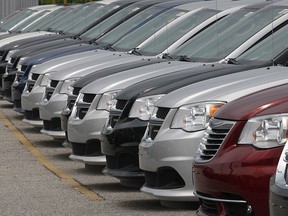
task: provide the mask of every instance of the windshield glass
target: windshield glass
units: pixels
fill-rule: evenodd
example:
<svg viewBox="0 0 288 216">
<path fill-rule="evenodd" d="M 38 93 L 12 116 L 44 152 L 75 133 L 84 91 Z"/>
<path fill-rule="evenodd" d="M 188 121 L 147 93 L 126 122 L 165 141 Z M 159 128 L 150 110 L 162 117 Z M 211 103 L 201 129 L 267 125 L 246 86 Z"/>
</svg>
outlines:
<svg viewBox="0 0 288 216">
<path fill-rule="evenodd" d="M 120 7 L 120 5 L 118 4 L 109 4 L 105 6 L 101 5 L 102 6 L 97 5 L 93 5 L 93 7 L 89 6 L 89 7 L 85 9 L 85 13 L 83 12 L 81 17 L 79 20 L 78 15 L 74 23 L 72 23 L 65 28 L 63 28 L 63 31 L 71 34 L 75 34 L 79 33 L 99 19 L 109 12 L 114 10 Z"/>
<path fill-rule="evenodd" d="M 66 8 L 60 8 L 51 12 L 47 15 L 41 19 L 35 22 L 31 25 L 21 30 L 23 32 L 27 32 L 40 30 L 41 28 L 42 27 L 50 23 L 50 25 L 61 16 L 62 16 L 67 12 Z"/>
<path fill-rule="evenodd" d="M 8 19 L 6 19 L 3 21 L 1 21 L 0 28 L 0 30 L 5 31 L 7 31 L 12 27 L 18 23 L 22 20 L 36 12 L 37 11 L 35 11 L 28 9 L 24 9 L 26 10 L 22 10 L 17 13 Z"/>
<path fill-rule="evenodd" d="M 187 11 L 181 10 L 173 8 L 173 9 L 166 11 L 142 26 L 131 33 L 124 36 L 123 38 L 113 45 L 113 48 L 119 51 L 127 51 L 131 49 L 136 47 L 146 39 L 161 28 L 168 24 L 172 21 L 180 17 L 186 13 L 189 11 Z"/>
<path fill-rule="evenodd" d="M 252 9 L 243 9 L 224 18 L 201 33 L 187 43 L 182 46 L 174 52 L 171 56 L 174 58 L 178 58 L 183 55 L 192 61 L 203 61 L 207 62 L 214 61 L 218 61 L 224 58 L 236 48 L 252 36 L 257 32 L 270 23 L 275 19 L 282 15 L 284 10 L 286 11 L 286 7 L 271 7 L 269 6 L 254 13 Z"/>
<path fill-rule="evenodd" d="M 70 19 L 71 19 L 80 11 L 85 7 L 85 4 L 81 4 L 83 5 L 78 5 L 71 7 L 72 6 L 67 7 L 64 14 L 59 15 L 58 19 L 51 23 L 49 22 L 41 27 L 42 30 L 47 30 L 54 31 L 56 32 L 62 29 L 62 25 L 63 27 L 65 22 L 67 27 L 68 24 Z M 59 30 L 57 30 L 58 28 Z"/>
<path fill-rule="evenodd" d="M 132 31 L 139 27 L 142 23 L 147 22 L 147 19 L 152 18 L 155 16 L 159 15 L 158 13 L 163 10 L 163 8 L 158 6 L 152 6 L 142 11 L 136 15 L 132 17 L 109 32 L 99 39 L 98 38 L 97 43 L 102 45 L 113 44 L 120 39 L 126 34 L 130 31 Z"/>
<path fill-rule="evenodd" d="M 31 23 L 32 23 L 36 20 L 42 17 L 45 17 L 45 15 L 51 12 L 47 10 L 39 12 L 38 13 L 31 16 L 30 16 L 23 21 L 24 22 L 18 23 L 20 24 L 14 27 L 10 29 L 12 30 L 10 31 L 15 32 L 20 31 L 25 27 L 29 25 L 31 25 Z"/>
<path fill-rule="evenodd" d="M 137 4 L 133 4 L 131 5 L 126 7 L 122 9 L 110 17 L 106 19 L 92 28 L 86 32 L 82 34 L 81 33 L 81 38 L 87 39 L 90 40 L 94 39 L 99 36 L 104 32 L 106 31 L 116 23 L 121 20 L 125 21 L 126 16 L 128 16 L 133 13 L 139 11 L 139 9 L 141 9 Z"/>
<path fill-rule="evenodd" d="M 287 49 L 288 39 L 288 24 L 286 24 L 286 25 L 278 30 L 273 32 L 269 37 L 267 37 L 255 45 L 243 54 L 236 59 L 239 63 L 247 61 L 256 61 L 258 62 L 271 61 L 285 50 Z"/>
<path fill-rule="evenodd" d="M 143 55 L 156 55 L 162 52 L 180 38 L 207 19 L 218 13 L 219 13 L 219 11 L 210 9 L 203 9 L 193 13 L 184 19 L 179 22 L 173 22 L 175 23 L 160 34 L 154 36 L 152 41 L 146 44 L 137 50 L 137 52 Z"/>
</svg>

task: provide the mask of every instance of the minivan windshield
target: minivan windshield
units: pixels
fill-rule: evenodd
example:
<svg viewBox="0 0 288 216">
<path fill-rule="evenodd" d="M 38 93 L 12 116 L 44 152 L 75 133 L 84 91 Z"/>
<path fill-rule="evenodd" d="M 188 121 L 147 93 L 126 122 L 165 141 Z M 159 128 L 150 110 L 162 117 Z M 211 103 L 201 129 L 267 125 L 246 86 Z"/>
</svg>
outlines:
<svg viewBox="0 0 288 216">
<path fill-rule="evenodd" d="M 16 26 L 11 28 L 10 31 L 15 32 L 19 32 L 24 28 L 28 26 L 32 23 L 38 19 L 42 17 L 42 19 L 46 15 L 52 11 L 47 10 L 43 10 L 43 11 L 38 12 L 28 17 L 22 22 L 20 23 Z"/>
<path fill-rule="evenodd" d="M 121 20 L 125 19 L 125 17 L 130 15 L 131 14 L 140 10 L 141 8 L 137 5 L 139 4 L 132 4 L 122 9 L 108 18 L 98 24 L 86 32 L 82 34 L 81 33 L 81 38 L 82 38 L 86 40 L 92 40 L 99 36 L 109 29 L 111 27 L 117 22 Z"/>
<path fill-rule="evenodd" d="M 286 24 L 286 25 L 279 29 L 279 30 L 275 31 L 268 37 L 259 42 L 237 58 L 237 62 L 241 65 L 241 62 L 253 61 L 254 63 L 256 62 L 260 62 L 273 61 L 273 59 L 279 55 L 284 51 L 287 49 L 288 41 L 288 24 Z"/>
<path fill-rule="evenodd" d="M 7 31 L 12 27 L 18 23 L 22 20 L 28 17 L 34 13 L 36 12 L 36 11 L 28 9 L 23 9 L 18 12 L 11 17 L 2 21 L 1 20 L 0 29 L 2 31 Z"/>
<path fill-rule="evenodd" d="M 43 27 L 48 24 L 50 25 L 60 17 L 66 15 L 64 14 L 68 12 L 67 8 L 63 7 L 61 7 L 51 12 L 43 18 L 36 21 L 36 22 L 29 26 L 21 30 L 21 32 L 28 32 L 40 30 Z"/>
<path fill-rule="evenodd" d="M 173 8 L 163 13 L 158 16 L 142 26 L 131 33 L 126 35 L 112 46 L 115 50 L 120 51 L 126 51 L 130 49 L 131 49 L 131 47 L 135 48 L 136 47 L 142 42 L 161 28 L 168 24 L 172 21 L 180 17 L 188 12 L 188 11 L 176 9 L 177 8 Z"/>
<path fill-rule="evenodd" d="M 51 22 L 48 22 L 41 27 L 41 30 L 47 30 L 55 32 L 59 32 L 59 28 L 61 31 L 62 27 L 63 26 L 67 26 L 67 24 L 65 25 L 63 24 L 69 21 L 72 17 L 75 17 L 78 12 L 82 10 L 85 6 L 85 4 L 81 4 L 79 5 L 67 6 L 65 12 L 66 13 L 60 13 L 57 17 L 56 15 L 55 21 Z M 57 26 L 57 30 L 56 28 Z"/>
<path fill-rule="evenodd" d="M 142 22 L 147 22 L 147 19 L 151 19 L 155 17 L 165 10 L 167 10 L 164 8 L 156 5 L 148 8 L 142 11 L 136 15 L 132 17 L 109 32 L 102 37 L 97 40 L 96 42 L 101 45 L 111 45 L 118 41 L 120 39 L 126 34 L 130 31 L 131 32 L 141 25 L 144 23 Z"/>
<path fill-rule="evenodd" d="M 99 19 L 111 10 L 116 5 L 111 5 L 109 4 L 105 6 L 101 4 L 97 4 L 93 3 L 95 4 L 87 5 L 81 10 L 77 13 L 72 16 L 69 20 L 66 20 L 53 28 L 56 30 L 60 30 L 65 33 L 74 35 L 80 32 Z"/>
<path fill-rule="evenodd" d="M 179 22 L 174 22 L 173 26 L 170 26 L 170 28 L 168 28 L 163 32 L 162 33 L 157 35 L 155 34 L 152 41 L 148 43 L 147 43 L 137 50 L 138 53 L 142 55 L 156 55 L 162 52 L 166 49 L 181 37 L 203 22 L 205 20 L 220 12 L 218 10 L 208 9 L 202 9 L 192 14 Z"/>
<path fill-rule="evenodd" d="M 270 23 L 274 20 L 286 13 L 288 7 L 282 6 L 276 6 L 268 6 L 255 12 L 254 13 L 255 9 L 248 8 L 244 8 L 236 12 L 229 15 L 199 34 L 194 38 L 183 45 L 173 53 L 169 56 L 176 59 L 184 56 L 186 60 L 191 61 L 200 61 L 209 62 L 218 61 L 224 58 L 235 49 L 252 36 Z"/>
</svg>

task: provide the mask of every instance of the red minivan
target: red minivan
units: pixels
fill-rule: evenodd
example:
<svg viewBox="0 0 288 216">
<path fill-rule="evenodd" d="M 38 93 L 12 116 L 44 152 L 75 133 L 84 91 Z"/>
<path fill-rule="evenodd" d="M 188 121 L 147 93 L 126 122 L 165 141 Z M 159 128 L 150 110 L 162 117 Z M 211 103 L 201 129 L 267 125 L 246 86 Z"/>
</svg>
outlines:
<svg viewBox="0 0 288 216">
<path fill-rule="evenodd" d="M 200 203 L 200 207 L 196 214 L 200 216 L 233 216 L 269 216 L 269 183 L 270 177 L 274 174 L 283 148 L 286 142 L 288 118 L 288 84 L 285 84 L 254 93 L 228 103 L 216 112 L 208 127 L 204 136 L 199 146 L 197 154 L 193 163 L 193 182 L 195 186 L 195 194 L 199 197 Z"/>
</svg>

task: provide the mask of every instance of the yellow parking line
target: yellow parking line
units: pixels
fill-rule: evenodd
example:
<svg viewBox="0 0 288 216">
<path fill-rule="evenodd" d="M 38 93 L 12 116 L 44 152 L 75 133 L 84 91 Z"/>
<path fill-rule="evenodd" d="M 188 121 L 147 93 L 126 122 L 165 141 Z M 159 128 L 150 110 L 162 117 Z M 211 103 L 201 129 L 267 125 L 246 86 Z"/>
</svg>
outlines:
<svg viewBox="0 0 288 216">
<path fill-rule="evenodd" d="M 29 141 L 13 124 L 3 113 L 0 113 L 0 118 L 4 124 L 17 138 L 36 159 L 38 161 L 45 167 L 52 172 L 61 179 L 73 188 L 81 193 L 93 201 L 102 200 L 104 199 L 101 196 L 85 187 L 79 183 L 62 170 L 55 166 L 34 146 Z"/>
</svg>

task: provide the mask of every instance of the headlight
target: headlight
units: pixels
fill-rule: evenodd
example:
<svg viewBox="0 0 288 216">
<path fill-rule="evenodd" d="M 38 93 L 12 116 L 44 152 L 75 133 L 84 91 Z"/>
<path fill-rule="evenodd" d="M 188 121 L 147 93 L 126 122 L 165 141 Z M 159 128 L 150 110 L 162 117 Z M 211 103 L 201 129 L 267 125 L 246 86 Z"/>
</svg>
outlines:
<svg viewBox="0 0 288 216">
<path fill-rule="evenodd" d="M 223 102 L 202 102 L 204 103 L 191 104 L 180 107 L 177 111 L 171 124 L 171 128 L 178 129 L 182 129 L 189 132 L 203 130 L 207 128 L 209 120 L 213 117 L 215 111 L 222 107 L 225 103 Z"/>
<path fill-rule="evenodd" d="M 288 114 L 281 114 L 277 115 L 270 115 L 259 117 L 252 118 L 248 120 L 248 121 L 243 129 L 239 139 L 238 144 L 249 144 L 254 146 L 258 148 L 264 149 L 271 148 L 284 145 L 287 139 L 287 128 Z"/>
<path fill-rule="evenodd" d="M 68 79 L 63 82 L 61 87 L 59 93 L 64 94 L 72 94 L 73 90 L 73 86 L 72 88 L 73 83 L 74 83 L 80 78 L 74 78 L 72 79 Z"/>
<path fill-rule="evenodd" d="M 156 100 L 157 101 L 165 95 L 163 94 L 159 95 L 156 95 L 140 98 L 135 101 L 130 112 L 129 117 L 134 118 L 138 118 L 142 120 L 149 120 L 150 117 L 153 111 Z"/>
<path fill-rule="evenodd" d="M 115 98 L 116 94 L 121 90 L 116 90 L 118 91 L 113 91 L 104 93 L 101 97 L 99 101 L 96 109 L 99 110 L 105 110 L 109 111 L 112 106 L 115 102 Z"/>
</svg>

